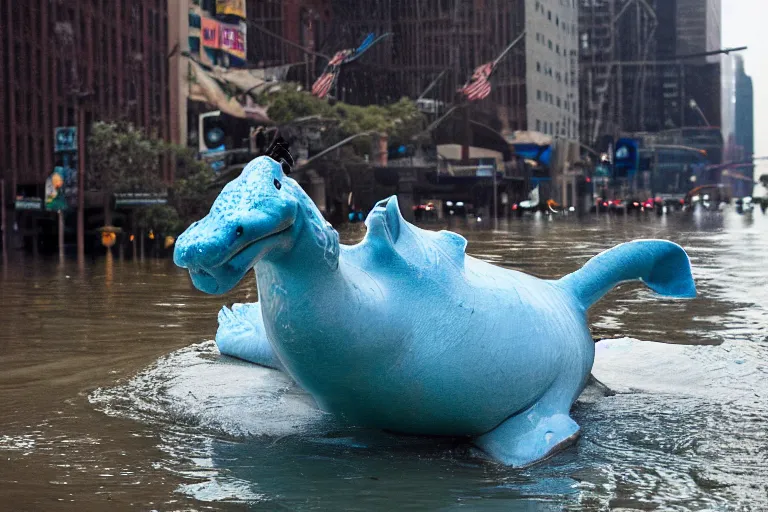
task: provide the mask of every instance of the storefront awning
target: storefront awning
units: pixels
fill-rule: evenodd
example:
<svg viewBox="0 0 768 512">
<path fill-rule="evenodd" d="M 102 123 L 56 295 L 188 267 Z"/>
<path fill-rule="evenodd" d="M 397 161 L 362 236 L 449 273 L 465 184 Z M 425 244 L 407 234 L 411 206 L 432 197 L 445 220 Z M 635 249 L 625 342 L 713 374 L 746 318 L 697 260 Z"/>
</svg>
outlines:
<svg viewBox="0 0 768 512">
<path fill-rule="evenodd" d="M 228 115 L 244 119 L 251 119 L 263 123 L 270 123 L 266 107 L 256 104 L 252 98 L 269 88 L 281 86 L 282 82 L 273 80 L 273 70 L 219 69 L 207 69 L 189 57 L 189 100 L 206 103 Z"/>
</svg>

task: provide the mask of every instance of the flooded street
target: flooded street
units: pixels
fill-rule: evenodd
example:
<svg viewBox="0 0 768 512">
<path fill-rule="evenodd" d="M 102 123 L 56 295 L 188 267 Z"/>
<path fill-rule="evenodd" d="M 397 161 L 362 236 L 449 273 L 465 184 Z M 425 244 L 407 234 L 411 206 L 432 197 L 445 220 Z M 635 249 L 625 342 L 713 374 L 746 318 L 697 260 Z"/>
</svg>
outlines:
<svg viewBox="0 0 768 512">
<path fill-rule="evenodd" d="M 218 356 L 211 343 L 221 305 L 255 300 L 255 283 L 249 277 L 226 297 L 206 296 L 192 287 L 187 273 L 166 260 L 138 262 L 103 259 L 80 271 L 74 262 L 60 268 L 56 260 L 25 260 L 0 271 L 0 503 L 9 510 L 185 509 L 342 510 L 563 510 L 629 509 L 640 510 L 768 510 L 768 218 L 758 212 L 752 217 L 727 213 L 677 213 L 662 217 L 527 218 L 502 224 L 497 232 L 466 225 L 450 226 L 469 238 L 468 254 L 545 278 L 560 277 L 580 267 L 590 257 L 618 243 L 639 238 L 665 238 L 681 244 L 690 255 L 700 297 L 691 301 L 662 300 L 638 284 L 622 285 L 594 307 L 589 315 L 595 339 L 620 339 L 596 365 L 595 376 L 618 393 L 610 397 L 587 392 L 574 407 L 573 418 L 583 427 L 579 443 L 551 459 L 527 470 L 511 470 L 483 460 L 467 445 L 456 441 L 401 437 L 344 427 L 316 411 L 308 399 L 282 374 Z M 360 239 L 365 227 L 357 224 L 341 234 L 347 244 Z M 650 342 L 705 346 L 675 347 Z"/>
</svg>

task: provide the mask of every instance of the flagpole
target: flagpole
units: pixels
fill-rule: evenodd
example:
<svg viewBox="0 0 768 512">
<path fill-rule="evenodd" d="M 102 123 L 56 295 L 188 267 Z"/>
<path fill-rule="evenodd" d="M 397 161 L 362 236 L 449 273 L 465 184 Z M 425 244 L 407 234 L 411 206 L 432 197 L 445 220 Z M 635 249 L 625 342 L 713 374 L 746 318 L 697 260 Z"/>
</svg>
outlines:
<svg viewBox="0 0 768 512">
<path fill-rule="evenodd" d="M 502 59 L 525 37 L 526 33 L 524 30 L 494 61 L 493 62 L 493 68 L 495 68 Z"/>
<path fill-rule="evenodd" d="M 426 95 L 442 78 L 449 70 L 451 68 L 446 68 L 446 69 L 442 71 L 420 95 L 417 99 L 417 101 L 423 99 Z"/>
</svg>

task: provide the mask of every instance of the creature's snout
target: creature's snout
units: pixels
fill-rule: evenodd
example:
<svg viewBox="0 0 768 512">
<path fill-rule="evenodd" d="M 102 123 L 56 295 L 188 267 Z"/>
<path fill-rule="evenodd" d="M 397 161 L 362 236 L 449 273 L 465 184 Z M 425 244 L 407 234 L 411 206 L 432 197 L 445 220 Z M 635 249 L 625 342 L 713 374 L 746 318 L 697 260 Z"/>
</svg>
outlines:
<svg viewBox="0 0 768 512">
<path fill-rule="evenodd" d="M 174 251 L 174 262 L 177 266 L 193 270 L 208 270 L 215 266 L 220 259 L 224 249 L 222 242 L 218 236 L 214 236 L 210 233 L 205 233 L 204 227 L 200 223 L 196 223 L 191 226 L 183 233 L 177 239 Z"/>
</svg>

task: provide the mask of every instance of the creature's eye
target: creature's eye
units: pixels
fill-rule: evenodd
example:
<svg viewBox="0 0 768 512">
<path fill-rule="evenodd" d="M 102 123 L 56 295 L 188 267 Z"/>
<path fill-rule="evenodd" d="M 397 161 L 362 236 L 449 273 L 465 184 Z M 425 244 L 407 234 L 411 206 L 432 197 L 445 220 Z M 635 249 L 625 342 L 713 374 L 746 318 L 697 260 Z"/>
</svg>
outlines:
<svg viewBox="0 0 768 512">
<path fill-rule="evenodd" d="M 244 229 L 242 226 L 238 226 L 236 229 L 236 236 L 239 237 L 243 235 Z"/>
<path fill-rule="evenodd" d="M 274 185 L 278 191 L 279 190 L 280 190 L 282 185 L 278 179 L 274 179 Z"/>
</svg>

